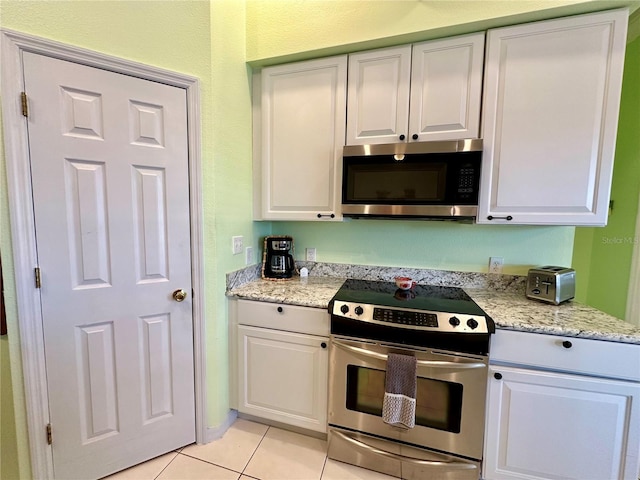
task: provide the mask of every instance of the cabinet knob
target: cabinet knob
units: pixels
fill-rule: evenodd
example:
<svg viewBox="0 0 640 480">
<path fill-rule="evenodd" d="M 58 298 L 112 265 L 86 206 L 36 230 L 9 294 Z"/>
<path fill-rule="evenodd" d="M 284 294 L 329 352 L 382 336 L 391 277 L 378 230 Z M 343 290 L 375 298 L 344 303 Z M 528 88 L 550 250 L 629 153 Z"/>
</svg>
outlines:
<svg viewBox="0 0 640 480">
<path fill-rule="evenodd" d="M 500 380 L 504 377 L 503 376 L 501 373 L 497 372 L 495 373 L 494 374 L 494 378 L 498 380 Z"/>
<path fill-rule="evenodd" d="M 417 140 L 419 137 L 419 135 L 417 134 L 413 134 L 412 137 L 413 140 Z"/>
<path fill-rule="evenodd" d="M 562 344 L 563 347 L 568 349 L 572 347 L 572 342 L 570 341 L 563 341 Z"/>
<path fill-rule="evenodd" d="M 404 134 L 401 134 L 399 137 L 399 139 L 403 141 L 406 138 Z"/>
<path fill-rule="evenodd" d="M 326 342 L 322 342 L 321 344 L 321 348 L 325 349 L 326 347 L 327 349 L 327 344 Z"/>
<path fill-rule="evenodd" d="M 278 306 L 277 309 L 278 312 L 281 313 L 283 312 L 283 308 L 280 306 Z"/>
</svg>

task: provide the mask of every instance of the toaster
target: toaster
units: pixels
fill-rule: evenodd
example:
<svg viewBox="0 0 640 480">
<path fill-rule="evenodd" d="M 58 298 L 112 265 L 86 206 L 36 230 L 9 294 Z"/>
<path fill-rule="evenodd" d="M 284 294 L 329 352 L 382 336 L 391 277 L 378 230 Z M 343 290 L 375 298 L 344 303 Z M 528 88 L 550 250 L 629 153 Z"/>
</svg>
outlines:
<svg viewBox="0 0 640 480">
<path fill-rule="evenodd" d="M 533 268 L 529 270 L 527 278 L 526 293 L 527 298 L 533 299 L 558 305 L 563 302 L 574 298 L 575 294 L 575 270 L 571 268 L 560 267 L 556 266 L 541 266 L 543 267 Z"/>
</svg>

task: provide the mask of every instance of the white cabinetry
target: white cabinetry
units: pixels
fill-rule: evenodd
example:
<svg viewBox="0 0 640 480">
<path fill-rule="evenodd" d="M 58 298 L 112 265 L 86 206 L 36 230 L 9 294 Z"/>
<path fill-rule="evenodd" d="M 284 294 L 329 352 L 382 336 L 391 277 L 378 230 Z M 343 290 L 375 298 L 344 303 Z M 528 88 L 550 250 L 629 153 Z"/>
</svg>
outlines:
<svg viewBox="0 0 640 480">
<path fill-rule="evenodd" d="M 640 461 L 640 345 L 635 345 L 499 330 L 492 339 L 483 478 L 487 480 L 520 479 L 637 480 Z"/>
<path fill-rule="evenodd" d="M 341 176 L 339 167 L 345 138 L 347 56 L 341 56 L 265 68 L 261 73 L 262 82 L 260 123 L 261 133 L 261 220 L 301 220 L 340 219 L 339 211 Z"/>
<path fill-rule="evenodd" d="M 624 9 L 496 29 L 488 32 L 485 66 L 483 116 L 483 134 L 484 149 L 479 206 L 478 223 L 554 224 L 563 225 L 605 225 L 607 219 L 622 79 L 628 12 Z"/>
<path fill-rule="evenodd" d="M 405 140 L 407 136 L 409 108 L 411 64 L 411 45 L 377 50 L 349 55 L 349 73 L 347 103 L 347 145 L 383 143 L 394 143 Z"/>
<path fill-rule="evenodd" d="M 238 385 L 238 412 L 319 432 L 326 432 L 327 414 L 329 316 L 326 310 L 285 305 L 239 300 L 237 305 L 238 323 L 237 342 L 239 380 Z"/>
<path fill-rule="evenodd" d="M 480 115 L 484 41 L 484 32 L 470 35 L 354 54 L 349 56 L 349 72 L 347 118 L 347 144 L 351 145 L 473 138 L 478 138 Z"/>
</svg>

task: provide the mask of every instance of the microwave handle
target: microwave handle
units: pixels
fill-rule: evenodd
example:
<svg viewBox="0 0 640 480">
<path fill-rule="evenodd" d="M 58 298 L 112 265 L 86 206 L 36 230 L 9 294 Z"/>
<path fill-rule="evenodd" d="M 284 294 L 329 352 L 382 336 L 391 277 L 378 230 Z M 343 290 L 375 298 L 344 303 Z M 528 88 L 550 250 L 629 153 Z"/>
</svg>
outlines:
<svg viewBox="0 0 640 480">
<path fill-rule="evenodd" d="M 475 470 L 478 468 L 475 464 L 459 462 L 449 462 L 429 460 L 424 460 L 406 456 L 389 452 L 366 444 L 356 439 L 333 429 L 331 433 L 350 443 L 356 447 L 373 453 L 393 459 L 423 466 L 441 467 L 445 467 L 449 469 L 464 470 Z"/>
<path fill-rule="evenodd" d="M 441 368 L 471 369 L 478 368 L 486 368 L 486 364 L 480 362 L 460 363 L 456 362 L 440 361 L 417 360 L 418 366 Z M 338 347 L 359 354 L 375 358 L 384 361 L 388 359 L 387 355 L 348 345 L 339 341 L 332 340 L 332 343 Z"/>
</svg>

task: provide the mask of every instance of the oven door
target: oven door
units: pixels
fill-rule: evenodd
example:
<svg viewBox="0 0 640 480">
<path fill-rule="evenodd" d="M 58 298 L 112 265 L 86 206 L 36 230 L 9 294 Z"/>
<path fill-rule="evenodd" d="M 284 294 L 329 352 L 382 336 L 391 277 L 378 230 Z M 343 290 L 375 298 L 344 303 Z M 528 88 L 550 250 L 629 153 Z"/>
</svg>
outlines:
<svg viewBox="0 0 640 480">
<path fill-rule="evenodd" d="M 415 349 L 411 347 L 332 336 L 330 353 L 329 418 L 330 425 L 379 436 L 478 460 L 482 458 L 487 372 L 487 356 L 462 355 L 430 349 Z M 389 353 L 411 355 L 417 357 L 417 382 L 415 427 L 411 429 L 395 427 L 382 421 L 382 408 L 385 386 L 386 360 Z"/>
</svg>

